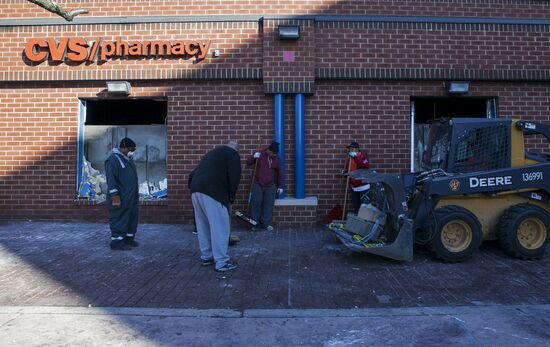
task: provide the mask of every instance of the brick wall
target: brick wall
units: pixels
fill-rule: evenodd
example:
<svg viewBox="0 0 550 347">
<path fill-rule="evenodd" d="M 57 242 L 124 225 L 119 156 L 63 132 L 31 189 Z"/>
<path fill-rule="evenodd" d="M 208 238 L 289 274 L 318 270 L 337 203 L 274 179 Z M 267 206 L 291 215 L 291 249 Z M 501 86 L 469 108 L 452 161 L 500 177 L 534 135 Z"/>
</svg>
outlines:
<svg viewBox="0 0 550 347">
<path fill-rule="evenodd" d="M 311 63 L 315 61 L 316 48 L 315 31 L 314 21 L 310 20 L 263 20 L 263 77 L 266 93 L 314 93 L 313 85 L 315 78 L 315 64 Z M 298 25 L 300 28 L 300 40 L 281 40 L 278 36 L 278 27 L 281 25 Z"/>
<path fill-rule="evenodd" d="M 258 0 L 247 2 L 240 0 L 193 0 L 187 1 L 161 0 L 105 0 L 99 1 L 65 0 L 60 4 L 67 9 L 86 8 L 90 10 L 89 16 L 99 17 L 112 16 L 176 16 L 225 15 L 279 15 L 283 14 L 302 15 L 359 15 L 436 16 L 522 18 L 550 18 L 550 11 L 546 1 L 530 0 L 427 0 L 423 1 L 417 0 L 281 0 Z M 0 0 L 0 18 L 34 18 L 55 17 L 45 11 L 22 0 Z"/>
<path fill-rule="evenodd" d="M 96 83 L 71 86 L 61 85 L 46 85 L 30 88 L 21 85 L 8 87 L 0 85 L 0 112 L 3 116 L 0 122 L 0 219 L 101 219 L 105 217 L 103 208 L 75 202 L 77 125 L 78 121 L 78 98 L 94 96 L 104 85 Z M 270 99 L 265 97 L 260 83 L 248 82 L 230 83 L 196 82 L 192 83 L 133 84 L 133 95 L 138 96 L 163 96 L 168 98 L 167 134 L 168 138 L 167 158 L 170 199 L 159 204 L 148 202 L 141 210 L 144 221 L 189 222 L 191 217 L 187 175 L 207 151 L 234 138 L 240 143 L 243 156 L 243 174 L 242 183 L 235 208 L 243 210 L 246 200 L 248 183 L 251 172 L 250 168 L 244 168 L 245 155 L 251 154 L 257 146 L 267 144 L 273 133 Z"/>
<path fill-rule="evenodd" d="M 409 169 L 410 115 L 410 98 L 420 96 L 444 96 L 443 80 L 460 77 L 472 81 L 469 96 L 498 97 L 499 115 L 549 123 L 550 105 L 550 26 L 542 25 L 362 22 L 280 18 L 268 16 L 291 14 L 310 15 L 472 16 L 500 18 L 550 18 L 550 4 L 541 1 L 477 0 L 418 1 L 257 1 L 244 7 L 240 1 L 69 1 L 62 2 L 67 8 L 88 7 L 92 16 L 165 16 L 250 15 L 267 16 L 263 20 L 171 23 L 59 25 L 0 27 L 0 215 L 0 219 L 84 219 L 105 221 L 106 213 L 103 207 L 75 201 L 78 99 L 104 96 L 105 79 L 131 80 L 133 97 L 162 96 L 168 99 L 168 171 L 169 197 L 166 201 L 145 203 L 141 209 L 142 222 L 192 222 L 187 176 L 203 154 L 216 145 L 235 139 L 241 144 L 243 160 L 257 148 L 269 144 L 273 135 L 273 100 L 270 93 L 281 92 L 291 84 L 292 92 L 306 92 L 306 195 L 318 197 L 318 208 L 278 206 L 273 217 L 278 225 L 296 225 L 320 219 L 343 198 L 344 182 L 339 174 L 344 165 L 346 145 L 352 140 L 360 143 L 371 159 L 373 167 L 384 172 L 401 172 Z M 32 64 L 21 56 L 24 45 L 30 37 L 76 37 L 139 40 L 211 39 L 210 51 L 220 49 L 220 58 L 209 56 L 197 65 L 186 59 L 116 59 L 105 62 L 71 65 L 48 62 Z M 293 96 L 286 96 L 285 110 L 286 182 L 285 189 L 288 196 L 294 193 L 294 131 Z M 25 1 L 0 1 L 0 18 L 50 18 L 49 14 Z M 280 41 L 276 35 L 277 25 L 290 23 L 301 25 L 301 39 L 296 41 Z M 245 167 L 235 209 L 244 210 L 250 182 L 251 169 Z M 547 146 L 540 137 L 529 141 L 529 147 L 547 151 Z M 282 61 L 285 50 L 295 52 L 294 62 Z"/>
<path fill-rule="evenodd" d="M 435 24 L 431 23 L 356 23 L 350 22 L 339 26 L 337 22 L 319 23 L 316 35 L 317 68 L 369 68 L 392 69 L 450 69 L 473 70 L 523 70 L 550 69 L 550 61 L 547 56 L 550 52 L 550 27 L 540 28 L 529 32 L 521 26 L 507 25 L 494 25 L 478 26 L 474 24 L 464 25 Z"/>
<path fill-rule="evenodd" d="M 105 216 L 103 208 L 74 203 L 74 188 L 76 172 L 76 129 L 79 97 L 91 97 L 103 86 L 99 84 L 80 84 L 73 87 L 44 85 L 39 88 L 28 88 L 21 86 L 0 89 L 0 113 L 4 115 L 0 123 L 0 219 L 79 219 L 102 220 Z M 409 168 L 409 101 L 411 96 L 442 96 L 444 91 L 440 83 L 426 82 L 379 82 L 342 81 L 318 83 L 316 95 L 306 99 L 306 193 L 318 197 L 319 203 L 317 218 L 321 218 L 334 204 L 342 201 L 344 184 L 339 174 L 345 158 L 345 145 L 352 140 L 358 141 L 370 157 L 374 168 L 386 172 L 399 172 Z M 191 84 L 173 83 L 134 85 L 134 91 L 137 96 L 168 96 L 168 165 L 169 199 L 161 205 L 150 204 L 141 208 L 143 221 L 189 222 L 191 215 L 186 183 L 188 174 L 203 154 L 214 146 L 233 138 L 241 142 L 243 161 L 259 145 L 267 144 L 273 133 L 271 99 L 264 97 L 261 84 L 252 82 L 242 83 L 195 82 Z M 550 85 L 546 83 L 472 83 L 471 96 L 498 96 L 501 116 L 516 117 L 550 123 L 550 95 L 547 91 Z M 287 148 L 286 183 L 287 193 L 291 196 L 293 189 L 292 135 L 293 131 L 292 98 L 287 98 L 286 127 Z M 245 167 L 235 209 L 244 209 L 251 170 Z M 296 213 L 288 213 L 288 208 L 278 208 L 275 217 L 282 223 L 296 218 Z M 543 142 L 534 142 L 531 146 L 545 148 Z"/>
<path fill-rule="evenodd" d="M 0 78 L 4 81 L 66 80 L 151 79 L 207 78 L 211 76 L 218 78 L 259 78 L 260 74 L 255 71 L 262 68 L 262 46 L 257 22 L 216 22 L 212 23 L 162 23 L 128 24 L 74 25 L 44 26 L 27 26 L 11 28 L 2 31 L 0 66 Z M 118 37 L 123 41 L 135 42 L 177 40 L 181 41 L 190 40 L 210 41 L 209 53 L 204 60 L 194 64 L 194 58 L 139 58 L 139 57 L 80 63 L 45 61 L 37 64 L 28 60 L 22 53 L 26 43 L 32 38 L 49 38 L 57 40 L 68 37 L 72 38 L 76 37 L 91 41 L 114 42 Z M 212 56 L 214 50 L 219 50 L 221 56 L 217 58 Z"/>
<path fill-rule="evenodd" d="M 322 218 L 334 205 L 343 201 L 345 183 L 339 174 L 343 168 L 346 155 L 345 146 L 352 141 L 358 141 L 371 160 L 371 167 L 382 172 L 404 172 L 410 169 L 410 96 L 445 96 L 442 82 L 364 81 L 325 81 L 317 83 L 316 94 L 308 100 L 307 111 L 306 178 L 306 191 L 308 195 L 316 195 L 319 201 L 318 218 Z M 550 124 L 550 118 L 550 83 L 507 83 L 473 82 L 469 96 L 498 96 L 500 117 L 519 118 Z M 539 138 L 530 143 L 530 147 L 548 152 L 547 141 Z"/>
</svg>

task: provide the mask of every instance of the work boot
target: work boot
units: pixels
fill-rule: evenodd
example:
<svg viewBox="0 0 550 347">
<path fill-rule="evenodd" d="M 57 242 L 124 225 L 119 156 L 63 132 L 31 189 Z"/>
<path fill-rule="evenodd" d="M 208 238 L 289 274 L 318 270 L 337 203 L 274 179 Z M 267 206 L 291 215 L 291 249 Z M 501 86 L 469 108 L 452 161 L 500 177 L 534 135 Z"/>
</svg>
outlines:
<svg viewBox="0 0 550 347">
<path fill-rule="evenodd" d="M 121 250 L 125 251 L 127 250 L 131 250 L 131 247 L 124 242 L 124 240 L 112 240 L 110 244 L 111 251 L 112 250 Z"/>
<path fill-rule="evenodd" d="M 139 245 L 139 243 L 138 242 L 134 240 L 134 238 L 125 237 L 124 239 L 124 243 L 129 246 L 132 247 L 138 247 Z"/>
</svg>

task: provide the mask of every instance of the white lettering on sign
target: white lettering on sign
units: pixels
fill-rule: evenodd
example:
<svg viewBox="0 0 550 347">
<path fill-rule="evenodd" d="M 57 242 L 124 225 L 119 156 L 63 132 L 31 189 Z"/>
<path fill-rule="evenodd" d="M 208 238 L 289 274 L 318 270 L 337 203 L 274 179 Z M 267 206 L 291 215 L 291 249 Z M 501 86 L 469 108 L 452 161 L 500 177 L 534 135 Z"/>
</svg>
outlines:
<svg viewBox="0 0 550 347">
<path fill-rule="evenodd" d="M 543 173 L 541 172 L 531 172 L 529 173 L 523 173 L 522 176 L 523 181 L 527 182 L 530 181 L 543 180 Z"/>
<path fill-rule="evenodd" d="M 485 187 L 499 186 L 510 185 L 512 184 L 512 177 L 510 176 L 500 176 L 496 177 L 480 178 L 474 177 L 470 177 L 469 182 L 470 188 Z"/>
<path fill-rule="evenodd" d="M 530 197 L 533 199 L 541 201 L 542 200 L 542 196 L 536 193 L 531 193 Z"/>
</svg>

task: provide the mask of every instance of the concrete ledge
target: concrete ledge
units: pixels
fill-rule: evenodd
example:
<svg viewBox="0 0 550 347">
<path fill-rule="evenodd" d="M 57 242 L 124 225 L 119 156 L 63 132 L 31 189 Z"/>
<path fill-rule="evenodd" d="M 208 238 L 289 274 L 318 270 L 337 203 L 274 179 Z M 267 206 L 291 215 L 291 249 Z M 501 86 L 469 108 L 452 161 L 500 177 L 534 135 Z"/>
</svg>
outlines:
<svg viewBox="0 0 550 347">
<path fill-rule="evenodd" d="M 276 199 L 275 202 L 275 206 L 317 206 L 318 204 L 317 197 L 315 196 L 310 196 L 312 197 L 307 197 L 303 199 L 299 199 L 288 197 L 287 197 L 283 199 Z"/>
</svg>

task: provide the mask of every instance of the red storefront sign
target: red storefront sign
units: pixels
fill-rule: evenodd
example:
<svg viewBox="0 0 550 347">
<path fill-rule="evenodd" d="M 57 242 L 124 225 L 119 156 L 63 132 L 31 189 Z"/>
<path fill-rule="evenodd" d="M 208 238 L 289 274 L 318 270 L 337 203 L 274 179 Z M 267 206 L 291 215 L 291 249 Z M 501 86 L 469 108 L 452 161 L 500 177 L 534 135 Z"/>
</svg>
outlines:
<svg viewBox="0 0 550 347">
<path fill-rule="evenodd" d="M 49 59 L 54 62 L 104 62 L 110 59 L 136 57 L 166 57 L 187 59 L 195 57 L 195 62 L 201 61 L 206 57 L 210 45 L 210 41 L 203 42 L 190 40 L 186 41 L 170 40 L 148 41 L 125 41 L 118 37 L 113 41 L 105 40 L 98 38 L 89 42 L 83 38 L 62 38 L 58 39 L 48 38 L 34 38 L 29 40 L 25 46 L 24 54 L 27 59 L 33 62 L 39 63 Z"/>
</svg>

